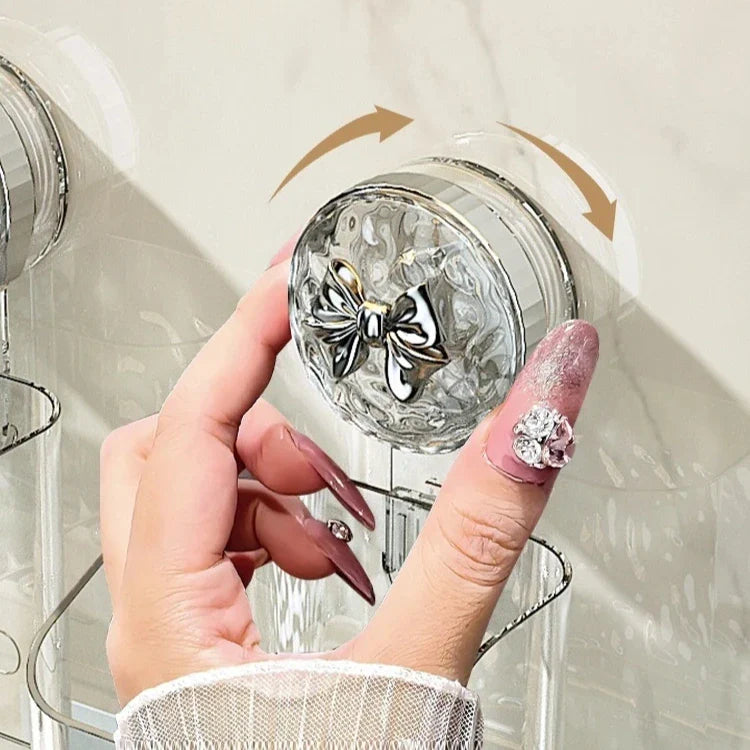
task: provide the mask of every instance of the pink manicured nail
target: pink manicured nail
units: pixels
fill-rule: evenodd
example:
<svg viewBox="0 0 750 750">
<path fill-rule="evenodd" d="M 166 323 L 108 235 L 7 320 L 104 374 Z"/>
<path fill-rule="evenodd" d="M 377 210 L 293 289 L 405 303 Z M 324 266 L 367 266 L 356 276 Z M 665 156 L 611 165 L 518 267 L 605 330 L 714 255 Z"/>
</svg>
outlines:
<svg viewBox="0 0 750 750">
<path fill-rule="evenodd" d="M 306 533 L 310 538 L 329 559 L 336 569 L 338 575 L 371 605 L 375 604 L 375 597 L 372 584 L 367 574 L 346 542 L 335 537 L 331 532 L 326 524 L 314 518 L 307 518 L 303 525 Z"/>
<path fill-rule="evenodd" d="M 292 429 L 289 429 L 290 436 L 294 444 L 324 481 L 330 490 L 347 510 L 353 514 L 358 520 L 371 530 L 375 529 L 375 518 L 370 508 L 357 487 L 340 467 L 308 437 Z"/>
<path fill-rule="evenodd" d="M 301 233 L 297 233 L 279 249 L 269 262 L 268 269 L 282 262 L 291 256 Z"/>
<path fill-rule="evenodd" d="M 551 485 L 560 469 L 546 464 L 542 469 L 530 465 L 519 457 L 520 444 L 515 442 L 526 434 L 525 428 L 515 426 L 537 405 L 559 412 L 572 427 L 579 413 L 597 362 L 599 346 L 597 332 L 593 326 L 581 320 L 574 320 L 556 327 L 541 341 L 517 378 L 504 404 L 491 425 L 485 451 L 486 459 L 497 469 L 514 480 L 541 485 Z M 552 462 L 557 466 L 566 462 L 572 452 L 572 433 L 568 432 L 568 425 L 564 423 L 546 440 L 540 440 L 552 454 Z M 542 458 L 536 463 L 544 463 L 546 459 Z"/>
</svg>

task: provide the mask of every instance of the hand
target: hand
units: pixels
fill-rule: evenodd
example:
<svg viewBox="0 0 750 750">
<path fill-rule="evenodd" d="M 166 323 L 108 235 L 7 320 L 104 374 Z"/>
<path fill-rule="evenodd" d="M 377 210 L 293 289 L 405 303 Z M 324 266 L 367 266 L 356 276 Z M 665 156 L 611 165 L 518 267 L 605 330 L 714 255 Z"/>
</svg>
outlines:
<svg viewBox="0 0 750 750">
<path fill-rule="evenodd" d="M 327 456 L 260 398 L 272 374 L 275 357 L 289 339 L 286 286 L 288 249 L 278 264 L 270 268 L 184 372 L 159 414 L 116 430 L 103 444 L 101 463 L 101 529 L 106 575 L 114 609 L 106 648 L 118 695 L 123 704 L 147 688 L 192 672 L 281 656 L 264 654 L 245 590 L 256 568 L 270 562 L 301 578 L 320 578 L 336 572 L 369 601 L 373 598 L 369 580 L 346 543 L 334 538 L 323 523 L 311 517 L 298 495 L 329 487 L 360 522 L 372 527 L 375 519 L 356 488 Z M 485 419 L 460 453 L 416 543 L 383 603 L 362 633 L 324 657 L 403 665 L 466 682 L 490 617 L 511 570 L 541 514 L 557 471 L 526 466 L 512 452 L 513 425 L 534 403 L 545 402 L 575 421 L 593 372 L 599 347 L 595 330 L 579 320 L 556 329 L 539 346 L 502 407 Z M 247 468 L 254 480 L 239 479 L 241 469 Z M 408 638 L 392 638 L 398 632 L 410 634 Z"/>
</svg>

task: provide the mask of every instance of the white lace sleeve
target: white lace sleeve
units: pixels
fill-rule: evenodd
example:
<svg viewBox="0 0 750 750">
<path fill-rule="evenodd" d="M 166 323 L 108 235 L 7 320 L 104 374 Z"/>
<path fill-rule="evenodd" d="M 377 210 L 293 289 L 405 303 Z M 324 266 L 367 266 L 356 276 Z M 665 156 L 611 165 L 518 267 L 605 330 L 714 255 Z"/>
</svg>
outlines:
<svg viewBox="0 0 750 750">
<path fill-rule="evenodd" d="M 153 750 L 185 748 L 296 748 L 319 747 L 344 748 L 481 748 L 483 727 L 478 697 L 458 683 L 429 674 L 392 666 L 323 660 L 282 660 L 250 664 L 193 674 L 145 691 L 128 703 L 117 718 L 116 747 L 125 750 Z"/>
</svg>

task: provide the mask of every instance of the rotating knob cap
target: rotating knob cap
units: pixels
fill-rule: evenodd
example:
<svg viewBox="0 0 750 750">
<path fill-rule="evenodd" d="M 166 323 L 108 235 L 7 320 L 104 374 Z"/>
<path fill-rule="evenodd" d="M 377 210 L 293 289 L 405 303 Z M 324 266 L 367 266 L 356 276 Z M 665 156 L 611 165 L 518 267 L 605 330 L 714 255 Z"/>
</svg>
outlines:
<svg viewBox="0 0 750 750">
<path fill-rule="evenodd" d="M 424 454 L 446 453 L 460 447 L 487 411 L 502 401 L 529 354 L 550 328 L 577 315 L 574 281 L 562 248 L 541 212 L 521 190 L 483 166 L 436 157 L 422 160 L 366 181 L 332 199 L 318 211 L 301 234 L 293 256 L 289 290 L 291 330 L 305 368 L 331 407 L 363 432 L 403 449 Z"/>
</svg>

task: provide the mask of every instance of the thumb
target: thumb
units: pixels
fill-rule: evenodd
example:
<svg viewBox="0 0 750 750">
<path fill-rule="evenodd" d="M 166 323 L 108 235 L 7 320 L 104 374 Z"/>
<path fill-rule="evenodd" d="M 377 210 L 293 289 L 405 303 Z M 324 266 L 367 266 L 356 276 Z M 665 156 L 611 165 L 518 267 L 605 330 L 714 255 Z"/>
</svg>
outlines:
<svg viewBox="0 0 750 750">
<path fill-rule="evenodd" d="M 514 384 L 505 403 L 484 420 L 461 451 L 444 484 L 415 545 L 377 613 L 353 646 L 353 658 L 363 661 L 375 660 L 410 667 L 466 682 L 496 603 L 518 558 L 541 515 L 560 467 L 569 459 L 572 449 L 572 431 L 567 431 L 577 418 L 598 358 L 598 337 L 594 328 L 584 321 L 573 321 L 557 327 L 542 340 Z M 535 407 L 526 421 L 525 435 L 515 426 Z"/>
</svg>

